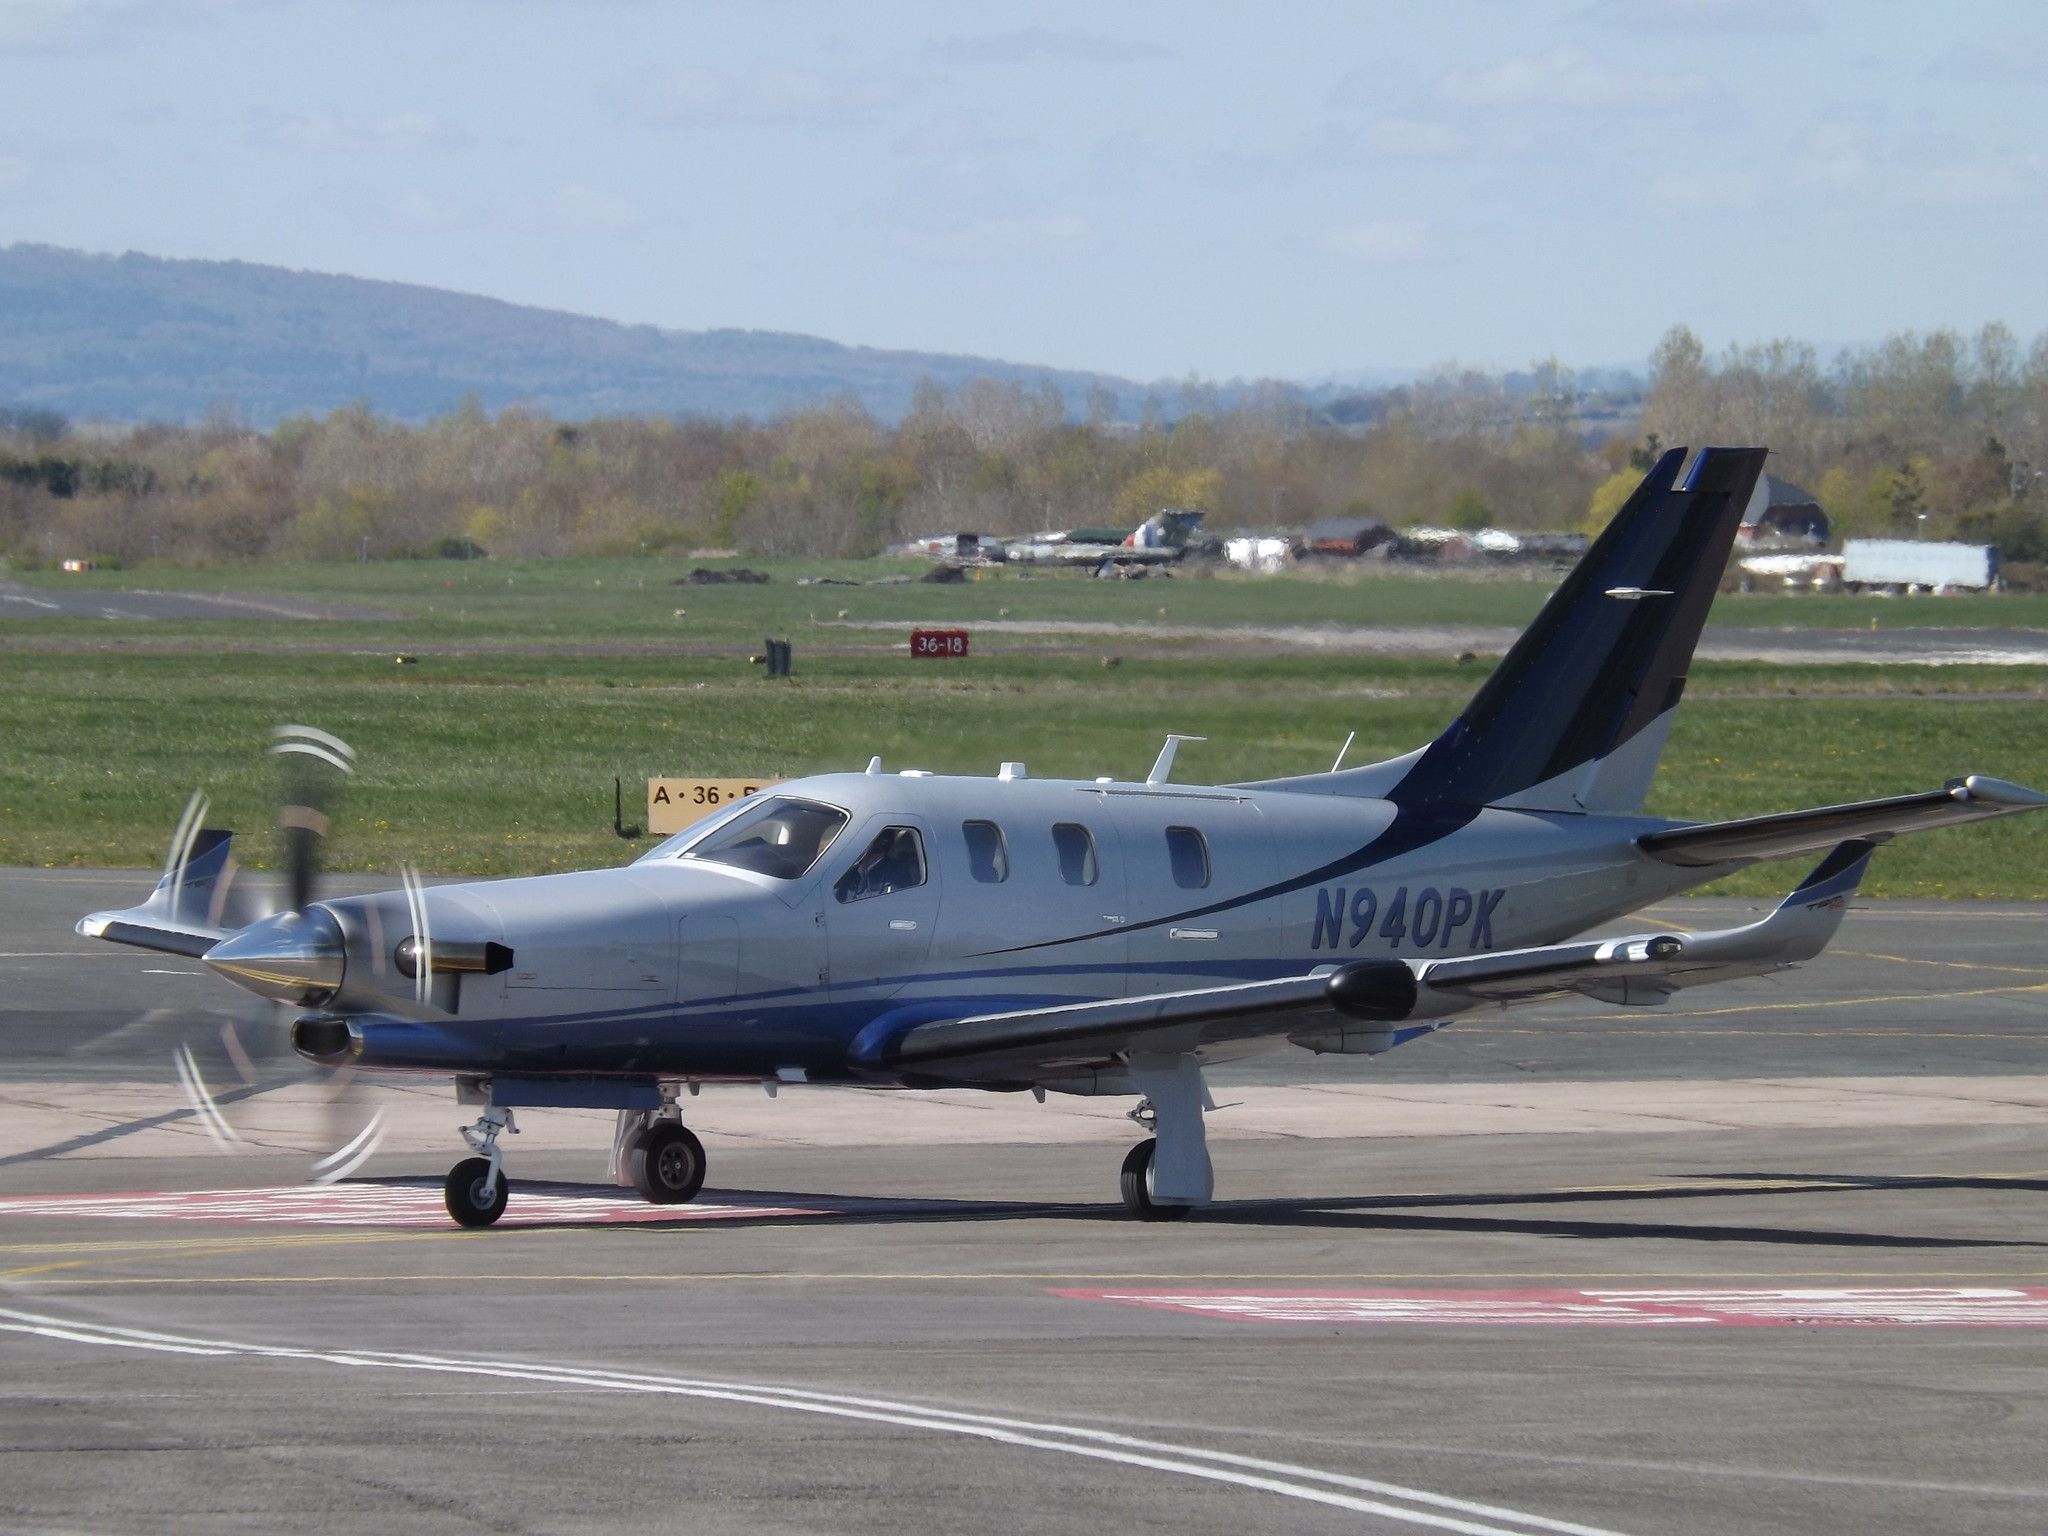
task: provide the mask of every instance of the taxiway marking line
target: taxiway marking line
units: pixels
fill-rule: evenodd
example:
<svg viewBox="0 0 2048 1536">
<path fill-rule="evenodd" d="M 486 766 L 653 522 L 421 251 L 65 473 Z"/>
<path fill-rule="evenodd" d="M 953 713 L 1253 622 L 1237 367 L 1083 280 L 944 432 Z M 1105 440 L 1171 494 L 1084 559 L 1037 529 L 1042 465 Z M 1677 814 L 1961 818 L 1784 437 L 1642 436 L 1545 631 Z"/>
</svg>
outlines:
<svg viewBox="0 0 2048 1536">
<path fill-rule="evenodd" d="M 1955 999 L 2048 992 L 2048 981 L 2024 985 L 1996 986 L 1949 992 L 1902 994 L 1740 1005 L 1708 1010 L 1691 1010 L 1663 1015 L 1670 1018 L 1708 1018 L 1785 1011 L 1810 1011 L 1891 1003 L 1935 1003 Z M 1572 1015 L 1566 1022 L 1606 1019 L 1612 1015 Z M 1934 1033 L 1927 1031 L 1897 1031 L 1917 1035 Z"/>
<path fill-rule="evenodd" d="M 1878 952 L 1863 952 L 1832 949 L 1827 952 L 1845 958 L 1872 959 L 1904 964 L 1929 966 L 1965 970 L 1986 971 L 2035 976 L 2048 976 L 2048 971 L 2040 967 L 2012 966 L 1898 955 Z"/>
<path fill-rule="evenodd" d="M 65 1280 L 60 1289 L 201 1288 L 212 1286 L 322 1286 L 497 1283 L 655 1284 L 673 1286 L 783 1282 L 992 1283 L 1197 1283 L 1222 1282 L 1268 1284 L 1446 1281 L 1512 1282 L 1545 1281 L 1615 1282 L 1830 1281 L 1860 1280 L 2003 1284 L 2048 1279 L 2048 1269 L 2006 1271 L 1690 1271 L 1679 1277 L 1668 1271 L 1307 1272 L 1300 1273 L 1134 1272 L 946 1272 L 918 1273 L 822 1272 L 730 1272 L 687 1274 L 670 1271 L 619 1272 L 465 1271 L 425 1275 L 346 1273 L 296 1275 L 147 1276 Z"/>
<path fill-rule="evenodd" d="M 904 1401 L 759 1384 L 642 1374 L 511 1360 L 472 1359 L 375 1351 L 336 1351 L 157 1333 L 0 1308 L 0 1330 L 90 1345 L 202 1357 L 294 1360 L 349 1368 L 396 1370 L 531 1381 L 580 1389 L 687 1397 L 916 1429 L 1160 1471 L 1269 1493 L 1416 1526 L 1481 1536 L 1526 1536 L 1533 1531 L 1568 1536 L 1619 1536 L 1616 1532 L 1425 1490 L 1292 1464 L 1058 1423 L 942 1409 Z"/>
</svg>

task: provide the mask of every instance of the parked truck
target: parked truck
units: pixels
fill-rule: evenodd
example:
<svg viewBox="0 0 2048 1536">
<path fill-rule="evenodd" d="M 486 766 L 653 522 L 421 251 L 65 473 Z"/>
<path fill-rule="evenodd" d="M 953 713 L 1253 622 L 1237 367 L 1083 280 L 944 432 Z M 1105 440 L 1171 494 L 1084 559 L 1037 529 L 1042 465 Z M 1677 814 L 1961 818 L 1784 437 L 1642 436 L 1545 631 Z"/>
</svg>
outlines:
<svg viewBox="0 0 2048 1536">
<path fill-rule="evenodd" d="M 1849 539 L 1844 546 L 1842 584 L 1850 591 L 1920 592 L 1979 591 L 1992 589 L 1997 583 L 1997 557 L 1995 547 L 1954 542 L 1877 539 Z"/>
</svg>

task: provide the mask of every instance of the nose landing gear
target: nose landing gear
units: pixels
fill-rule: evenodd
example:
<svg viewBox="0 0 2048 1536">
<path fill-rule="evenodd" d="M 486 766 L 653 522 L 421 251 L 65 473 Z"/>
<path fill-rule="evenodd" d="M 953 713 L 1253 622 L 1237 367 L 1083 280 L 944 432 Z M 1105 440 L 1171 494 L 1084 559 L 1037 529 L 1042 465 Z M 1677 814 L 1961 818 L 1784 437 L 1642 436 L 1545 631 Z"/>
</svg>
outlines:
<svg viewBox="0 0 2048 1536">
<path fill-rule="evenodd" d="M 502 1152 L 496 1143 L 501 1130 L 519 1134 L 511 1109 L 495 1106 L 488 1107 L 473 1125 L 462 1128 L 461 1134 L 472 1150 L 482 1155 L 461 1160 L 450 1172 L 444 1184 L 444 1202 L 451 1217 L 463 1227 L 478 1228 L 495 1223 L 504 1212 L 509 1198 L 509 1183 L 502 1173 Z"/>
</svg>

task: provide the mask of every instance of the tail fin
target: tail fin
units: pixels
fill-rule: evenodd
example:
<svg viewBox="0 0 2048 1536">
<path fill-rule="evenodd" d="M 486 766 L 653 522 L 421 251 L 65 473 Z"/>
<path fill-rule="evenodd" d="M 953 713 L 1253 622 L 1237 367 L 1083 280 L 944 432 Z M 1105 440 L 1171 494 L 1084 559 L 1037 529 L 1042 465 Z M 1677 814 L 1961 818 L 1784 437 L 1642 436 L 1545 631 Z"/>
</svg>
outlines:
<svg viewBox="0 0 2048 1536">
<path fill-rule="evenodd" d="M 1743 512 L 1763 467 L 1765 449 L 1702 449 L 1683 484 L 1676 483 L 1686 449 L 1666 452 L 1447 731 L 1418 755 L 1387 797 L 1405 805 L 1501 805 L 1561 811 L 1625 811 L 1641 808 Z"/>
</svg>

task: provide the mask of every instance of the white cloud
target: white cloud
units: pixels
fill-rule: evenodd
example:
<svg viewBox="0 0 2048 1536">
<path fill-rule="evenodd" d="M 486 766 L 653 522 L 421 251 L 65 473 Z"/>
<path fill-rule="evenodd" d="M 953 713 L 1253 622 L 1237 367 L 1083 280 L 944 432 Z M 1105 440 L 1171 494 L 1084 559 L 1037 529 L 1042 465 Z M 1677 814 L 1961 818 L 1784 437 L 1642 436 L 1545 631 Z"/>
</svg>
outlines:
<svg viewBox="0 0 2048 1536">
<path fill-rule="evenodd" d="M 1928 63 L 1922 71 L 1924 78 L 1978 85 L 2011 85 L 2038 89 L 2048 62 L 2038 44 L 2007 39 L 1973 44 L 1959 47 Z"/>
<path fill-rule="evenodd" d="M 120 45 L 144 28 L 204 24 L 245 5 L 251 0 L 0 0 L 0 54 L 43 54 L 88 52 Z"/>
<path fill-rule="evenodd" d="M 374 116 L 340 114 L 315 108 L 288 114 L 260 113 L 253 117 L 250 134 L 259 141 L 312 152 L 417 151 L 452 138 L 449 131 L 433 113 L 417 109 Z"/>
<path fill-rule="evenodd" d="M 1058 213 L 1033 216 L 997 217 L 904 236 L 917 253 L 944 260 L 969 262 L 1035 260 L 1062 260 L 1090 256 L 1102 249 L 1100 235 L 1088 221 L 1074 214 Z"/>
<path fill-rule="evenodd" d="M 1836 118 L 1819 124 L 1771 169 L 1771 180 L 1800 190 L 1805 196 L 1850 212 L 1874 209 L 1984 209 L 2031 207 L 2048 195 L 2048 153 L 1997 146 L 1986 148 L 1887 131 L 1881 119 Z"/>
<path fill-rule="evenodd" d="M 101 45 L 113 31 L 118 7 L 99 0 L 0 0 L 0 53 L 34 53 L 82 51 Z"/>
<path fill-rule="evenodd" d="M 1672 33 L 1702 35 L 1744 35 L 1801 33 L 1815 31 L 1819 22 L 1809 0 L 1594 0 L 1585 13 L 1587 19 L 1631 33 Z"/>
<path fill-rule="evenodd" d="M 644 222 L 640 210 L 627 199 L 578 183 L 570 183 L 560 186 L 549 199 L 548 208 L 555 222 L 570 229 L 619 233 L 638 228 Z"/>
<path fill-rule="evenodd" d="M 1423 117 L 1387 117 L 1365 124 L 1358 134 L 1358 141 L 1368 152 L 1394 159 L 1434 159 L 1459 155 L 1471 148 L 1470 138 L 1463 130 L 1447 122 Z"/>
<path fill-rule="evenodd" d="M 1515 58 L 1451 75 L 1444 81 L 1444 95 L 1463 106 L 1486 109 L 1574 111 L 1655 108 L 1690 102 L 1666 80 L 1650 78 L 1601 61 L 1584 49 L 1571 45 L 1559 45 L 1542 53 Z"/>
<path fill-rule="evenodd" d="M 1369 220 L 1331 231 L 1327 241 L 1329 248 L 1340 254 L 1372 263 L 1395 263 L 1415 260 L 1427 254 L 1429 243 L 1426 229 L 1421 223 L 1410 220 Z"/>
<path fill-rule="evenodd" d="M 1667 208 L 1694 212 L 1754 209 L 1762 203 L 1767 180 L 1757 173 L 1740 170 L 1689 170 L 1661 173 L 1650 184 L 1651 201 Z"/>
<path fill-rule="evenodd" d="M 460 221 L 458 210 L 450 203 L 417 190 L 401 196 L 393 206 L 393 212 L 402 222 L 417 228 L 436 230 L 454 227 Z"/>
<path fill-rule="evenodd" d="M 1033 26 L 1012 31 L 950 38 L 938 46 L 940 56 L 951 62 L 974 65 L 1009 65 L 1041 61 L 1109 65 L 1117 65 L 1155 61 L 1170 57 L 1169 50 L 1152 42 L 1087 31 Z"/>
<path fill-rule="evenodd" d="M 826 128 L 866 121 L 907 92 L 905 85 L 872 76 L 774 68 L 716 69 L 694 66 L 640 77 L 626 88 L 621 98 L 625 111 L 645 122 L 674 127 Z"/>
</svg>

